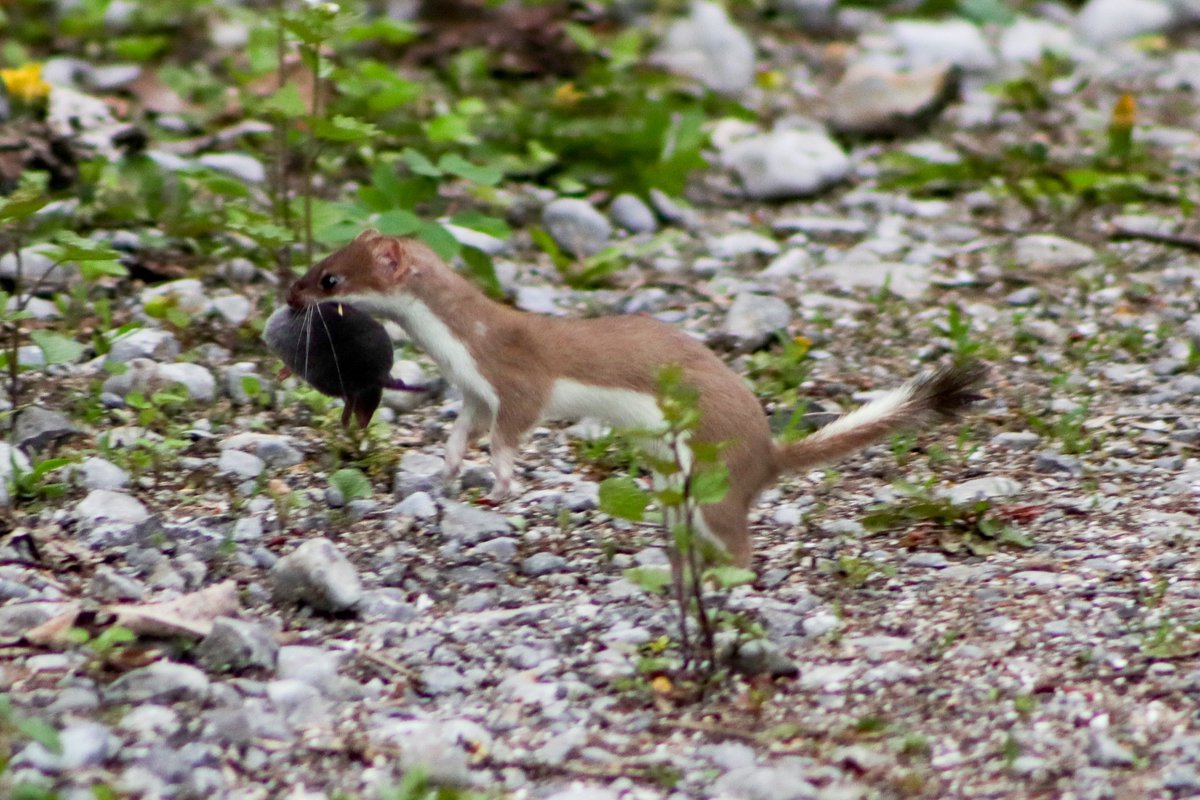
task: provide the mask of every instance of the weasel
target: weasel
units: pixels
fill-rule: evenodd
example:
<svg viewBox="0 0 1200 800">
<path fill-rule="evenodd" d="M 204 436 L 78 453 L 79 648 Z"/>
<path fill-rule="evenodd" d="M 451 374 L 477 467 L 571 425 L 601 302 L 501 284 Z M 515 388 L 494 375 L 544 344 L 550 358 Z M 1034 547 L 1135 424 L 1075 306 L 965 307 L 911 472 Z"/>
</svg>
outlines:
<svg viewBox="0 0 1200 800">
<path fill-rule="evenodd" d="M 742 380 L 706 346 L 666 323 L 645 316 L 616 316 L 588 319 L 559 319 L 522 312 L 492 300 L 420 242 L 368 231 L 315 265 L 289 288 L 288 302 L 294 309 L 333 299 L 399 323 L 463 394 L 463 407 L 449 435 L 445 456 L 447 477 L 456 476 L 469 443 L 489 431 L 495 480 L 494 497 L 510 493 L 515 458 L 522 435 L 542 420 L 596 417 L 618 428 L 653 430 L 663 426 L 656 395 L 659 372 L 667 364 L 679 364 L 684 381 L 698 390 L 700 421 L 694 435 L 699 442 L 727 443 L 721 454 L 729 472 L 729 488 L 722 502 L 702 506 L 700 531 L 720 543 L 736 564 L 747 566 L 752 555 L 747 516 L 756 497 L 783 472 L 801 470 L 844 457 L 894 432 L 950 417 L 978 398 L 971 389 L 982 380 L 986 368 L 977 363 L 950 366 L 914 380 L 840 418 L 802 440 L 786 444 L 774 441 L 759 401 Z"/>
</svg>

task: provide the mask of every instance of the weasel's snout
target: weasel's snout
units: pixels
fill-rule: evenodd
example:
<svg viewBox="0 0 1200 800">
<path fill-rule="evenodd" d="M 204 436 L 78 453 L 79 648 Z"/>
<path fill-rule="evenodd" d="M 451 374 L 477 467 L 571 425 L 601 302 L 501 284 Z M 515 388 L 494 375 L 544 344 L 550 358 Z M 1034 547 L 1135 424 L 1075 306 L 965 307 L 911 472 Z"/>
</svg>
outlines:
<svg viewBox="0 0 1200 800">
<path fill-rule="evenodd" d="M 292 284 L 288 291 L 286 301 L 289 307 L 297 310 L 303 308 L 309 304 L 304 297 L 298 281 Z"/>
</svg>

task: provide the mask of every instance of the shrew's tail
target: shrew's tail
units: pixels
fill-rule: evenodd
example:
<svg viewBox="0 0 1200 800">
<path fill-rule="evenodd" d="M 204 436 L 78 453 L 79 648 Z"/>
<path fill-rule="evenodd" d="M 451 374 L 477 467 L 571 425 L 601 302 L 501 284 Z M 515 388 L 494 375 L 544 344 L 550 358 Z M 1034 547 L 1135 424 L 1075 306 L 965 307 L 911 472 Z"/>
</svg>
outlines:
<svg viewBox="0 0 1200 800">
<path fill-rule="evenodd" d="M 839 460 L 895 432 L 920 427 L 942 419 L 952 418 L 981 396 L 973 391 L 984 378 L 987 368 L 983 363 L 971 361 L 947 366 L 912 380 L 901 387 L 843 416 L 800 441 L 778 445 L 778 461 L 781 471 L 796 471 Z"/>
</svg>

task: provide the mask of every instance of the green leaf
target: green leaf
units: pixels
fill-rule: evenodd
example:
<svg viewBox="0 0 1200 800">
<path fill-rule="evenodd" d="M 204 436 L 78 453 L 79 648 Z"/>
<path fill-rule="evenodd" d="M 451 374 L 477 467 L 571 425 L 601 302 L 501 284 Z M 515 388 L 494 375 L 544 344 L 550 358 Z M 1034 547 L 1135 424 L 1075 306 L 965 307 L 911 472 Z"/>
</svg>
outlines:
<svg viewBox="0 0 1200 800">
<path fill-rule="evenodd" d="M 438 143 L 453 143 L 474 144 L 478 139 L 470 132 L 470 119 L 460 114 L 449 113 L 436 117 L 424 124 L 426 135 L 431 142 Z"/>
<path fill-rule="evenodd" d="M 360 470 L 353 468 L 344 468 L 338 470 L 331 475 L 329 479 L 330 486 L 339 491 L 346 501 L 370 497 L 373 493 L 372 485 L 366 475 Z"/>
<path fill-rule="evenodd" d="M 756 573 L 752 570 L 729 565 L 710 568 L 705 572 L 705 576 L 713 580 L 721 589 L 728 589 L 743 585 L 752 584 L 756 577 Z"/>
<path fill-rule="evenodd" d="M 62 230 L 55 234 L 54 241 L 55 246 L 53 256 L 58 261 L 70 261 L 74 262 L 89 261 L 110 261 L 119 259 L 120 253 L 114 249 L 104 244 L 95 242 L 70 231 Z"/>
<path fill-rule="evenodd" d="M 368 140 L 377 136 L 380 132 L 376 125 L 343 115 L 338 115 L 329 120 L 320 119 L 313 122 L 312 128 L 315 136 L 326 141 L 347 142 L 355 142 Z"/>
<path fill-rule="evenodd" d="M 47 365 L 72 363 L 79 359 L 87 347 L 83 344 L 71 338 L 52 331 L 39 329 L 30 332 L 29 337 L 42 352 Z"/>
<path fill-rule="evenodd" d="M 427 157 L 418 151 L 410 147 L 406 147 L 401 153 L 401 158 L 413 173 L 424 176 L 437 178 L 442 176 L 443 172 Z"/>
<path fill-rule="evenodd" d="M 20 718 L 15 721 L 15 726 L 22 735 L 37 742 L 52 753 L 61 754 L 62 750 L 58 732 L 47 723 L 42 720 L 33 718 Z"/>
<path fill-rule="evenodd" d="M 449 260 L 459 253 L 462 246 L 455 237 L 442 226 L 433 222 L 423 222 L 416 232 L 416 236 L 445 260 Z"/>
<path fill-rule="evenodd" d="M 660 593 L 671 584 L 672 578 L 670 570 L 662 567 L 643 566 L 630 568 L 624 571 L 624 577 L 645 591 L 651 593 Z"/>
<path fill-rule="evenodd" d="M 707 467 L 693 475 L 691 483 L 691 497 L 698 503 L 702 505 L 717 503 L 723 500 L 729 488 L 729 479 L 728 470 L 723 464 Z"/>
<path fill-rule="evenodd" d="M 79 264 L 80 275 L 85 280 L 91 282 L 103 277 L 125 277 L 129 274 L 127 268 L 117 260 L 96 260 L 94 261 L 84 261 Z"/>
<path fill-rule="evenodd" d="M 460 155 L 455 153 L 449 153 L 442 156 L 438 162 L 438 167 L 445 172 L 464 178 L 478 184 L 488 186 L 494 185 L 500 181 L 503 176 L 501 171 L 493 167 L 475 165 L 468 161 Z"/>
<path fill-rule="evenodd" d="M 17 220 L 26 219 L 48 204 L 49 198 L 33 187 L 27 187 L 14 192 L 0 207 L 0 222 L 6 222 Z"/>
<path fill-rule="evenodd" d="M 304 98 L 300 96 L 300 87 L 292 82 L 283 86 L 263 102 L 263 109 L 272 114 L 279 114 L 282 118 L 291 120 L 298 119 L 307 114 L 309 110 L 305 107 Z"/>
<path fill-rule="evenodd" d="M 411 212 L 399 209 L 395 209 L 382 213 L 376 221 L 375 226 L 382 234 L 390 236 L 409 236 L 419 230 L 423 224 L 422 220 Z"/>
<path fill-rule="evenodd" d="M 467 211 L 454 215 L 451 219 L 451 223 L 455 225 L 484 233 L 499 239 L 508 239 L 511 235 L 511 229 L 503 219 L 476 211 Z"/>
<path fill-rule="evenodd" d="M 497 277 L 491 257 L 483 251 L 473 247 L 463 247 L 461 253 L 468 272 L 478 285 L 490 296 L 494 298 L 499 298 L 503 296 L 503 290 Z"/>
<path fill-rule="evenodd" d="M 613 476 L 603 481 L 599 488 L 599 504 L 602 511 L 612 516 L 633 521 L 641 521 L 651 498 L 632 478 L 625 476 Z"/>
</svg>

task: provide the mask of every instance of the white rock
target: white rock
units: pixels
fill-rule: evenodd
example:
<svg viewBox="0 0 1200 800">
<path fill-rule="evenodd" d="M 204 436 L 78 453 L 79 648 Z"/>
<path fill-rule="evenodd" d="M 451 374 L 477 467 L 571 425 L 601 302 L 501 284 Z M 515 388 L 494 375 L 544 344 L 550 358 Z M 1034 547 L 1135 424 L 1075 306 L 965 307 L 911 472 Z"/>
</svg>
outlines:
<svg viewBox="0 0 1200 800">
<path fill-rule="evenodd" d="M 994 67 L 996 59 L 990 47 L 984 38 L 979 27 L 960 18 L 938 21 L 901 20 L 892 24 L 891 33 L 893 39 L 904 53 L 906 64 L 911 67 L 923 67 L 950 64 L 968 71 L 985 71 Z"/>
<path fill-rule="evenodd" d="M 78 273 L 74 265 L 57 263 L 48 253 L 48 247 L 43 245 L 34 245 L 20 249 L 20 279 L 22 288 L 27 290 L 36 285 L 42 290 L 61 289 L 76 278 Z M 16 253 L 9 252 L 0 257 L 0 277 L 13 281 L 17 280 L 18 262 Z"/>
<path fill-rule="evenodd" d="M 656 57 L 657 61 L 672 70 L 696 79 L 712 90 L 726 94 L 737 94 L 751 86 L 755 73 L 755 57 L 753 44 L 749 36 L 733 23 L 722 5 L 704 0 L 692 3 L 691 16 L 674 22 L 668 30 Z"/>
<path fill-rule="evenodd" d="M 211 402 L 216 394 L 216 379 L 208 369 L 198 364 L 186 362 L 179 362 L 161 365 L 157 368 L 157 376 L 159 380 L 170 383 L 184 386 L 191 400 L 203 402 Z"/>
<path fill-rule="evenodd" d="M 964 505 L 980 501 L 1014 496 L 1020 493 L 1022 489 L 1021 483 L 1005 476 L 987 476 L 962 483 L 952 487 L 946 492 L 946 496 L 954 505 Z"/>
<path fill-rule="evenodd" d="M 917 265 L 855 258 L 822 267 L 812 273 L 815 277 L 832 282 L 841 288 L 864 288 L 880 290 L 886 286 L 890 292 L 905 299 L 914 300 L 920 297 L 930 285 L 931 277 L 929 268 Z"/>
<path fill-rule="evenodd" d="M 264 182 L 266 178 L 266 170 L 262 162 L 252 156 L 242 153 L 206 153 L 197 159 L 200 164 L 216 171 L 221 172 L 243 181 L 250 183 L 259 184 Z"/>
<path fill-rule="evenodd" d="M 212 299 L 210 305 L 213 310 L 228 322 L 234 325 L 240 325 L 249 319 L 254 310 L 253 304 L 247 297 L 237 294 L 225 294 Z"/>
<path fill-rule="evenodd" d="M 1164 32 L 1175 22 L 1175 13 L 1170 4 L 1156 0 L 1089 0 L 1076 17 L 1076 28 L 1082 37 L 1092 43 L 1102 45 L 1151 33 Z"/>
<path fill-rule="evenodd" d="M 647 233 L 655 231 L 659 225 L 652 209 L 638 196 L 626 192 L 617 196 L 610 205 L 608 211 L 610 217 L 614 223 L 623 229 L 633 233 Z"/>
<path fill-rule="evenodd" d="M 1018 266 L 1039 273 L 1049 273 L 1068 270 L 1087 265 L 1095 261 L 1096 253 L 1092 248 L 1064 237 L 1048 234 L 1032 234 L 1019 238 L 1014 245 L 1014 259 Z"/>
<path fill-rule="evenodd" d="M 795 281 L 808 274 L 813 269 L 813 260 L 805 248 L 793 248 L 784 252 L 776 258 L 760 273 L 760 277 L 781 281 Z"/>
<path fill-rule="evenodd" d="M 742 348 L 752 349 L 762 346 L 778 331 L 785 330 L 792 317 L 791 309 L 784 300 L 778 297 L 744 292 L 737 296 L 728 311 L 723 326 L 725 333 L 733 337 Z"/>
<path fill-rule="evenodd" d="M 511 246 L 509 242 L 486 233 L 447 222 L 441 222 L 442 227 L 454 237 L 460 244 L 478 249 L 489 255 L 496 256 L 511 250 Z"/>
<path fill-rule="evenodd" d="M 860 64 L 851 67 L 830 93 L 830 126 L 836 131 L 844 133 L 879 134 L 893 134 L 905 132 L 930 120 L 955 95 L 958 83 L 957 71 L 946 65 L 935 65 L 906 72 L 893 72 L 868 64 Z"/>
<path fill-rule="evenodd" d="M 1045 54 L 1068 56 L 1076 46 L 1075 36 L 1069 29 L 1046 20 L 1024 17 L 1020 17 L 1004 30 L 999 45 L 999 50 L 1002 60 L 1008 63 L 1025 63 L 1037 61 Z"/>
<path fill-rule="evenodd" d="M 90 521 L 106 521 L 136 524 L 149 518 L 149 512 L 141 501 L 125 493 L 102 489 L 94 489 L 75 506 L 75 515 L 78 519 Z"/>
<path fill-rule="evenodd" d="M 785 129 L 732 142 L 722 154 L 723 162 L 739 176 L 748 195 L 756 199 L 782 199 L 812 195 L 845 178 L 851 170 L 851 162 L 839 145 L 824 133 Z"/>
<path fill-rule="evenodd" d="M 218 472 L 222 474 L 231 475 L 237 478 L 247 480 L 257 478 L 265 468 L 265 462 L 257 456 L 235 449 L 227 449 L 222 451 L 218 459 Z"/>
<path fill-rule="evenodd" d="M 111 125 L 114 121 L 113 115 L 104 101 L 67 87 L 54 85 L 49 94 L 47 116 L 47 124 L 57 135 L 70 138 L 79 133 Z"/>
<path fill-rule="evenodd" d="M 138 328 L 127 333 L 113 341 L 111 348 L 105 359 L 109 362 L 125 363 L 135 358 L 144 358 L 161 361 L 175 358 L 180 352 L 179 342 L 171 332 L 155 328 Z"/>
<path fill-rule="evenodd" d="M 612 234 L 612 228 L 607 218 L 585 200 L 574 198 L 559 198 L 546 205 L 543 211 L 543 222 L 548 232 L 563 250 L 577 256 L 589 256 L 599 252 L 607 245 Z"/>
<path fill-rule="evenodd" d="M 126 471 L 109 461 L 99 457 L 94 456 L 86 459 L 77 467 L 77 473 L 80 481 L 84 487 L 90 490 L 97 489 L 115 491 L 125 488 L 129 484 L 130 476 Z"/>
<path fill-rule="evenodd" d="M 751 231 L 739 231 L 711 239 L 708 243 L 709 252 L 715 257 L 722 259 L 734 259 L 749 255 L 756 254 L 774 256 L 780 252 L 780 245 L 773 238 Z"/>
<path fill-rule="evenodd" d="M 277 602 L 303 602 L 319 610 L 337 613 L 351 608 L 362 598 L 362 584 L 354 567 L 332 542 L 324 538 L 309 539 L 290 554 L 280 559 L 271 569 L 274 596 Z"/>
</svg>

